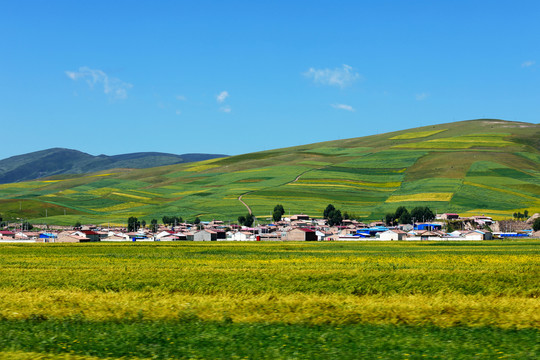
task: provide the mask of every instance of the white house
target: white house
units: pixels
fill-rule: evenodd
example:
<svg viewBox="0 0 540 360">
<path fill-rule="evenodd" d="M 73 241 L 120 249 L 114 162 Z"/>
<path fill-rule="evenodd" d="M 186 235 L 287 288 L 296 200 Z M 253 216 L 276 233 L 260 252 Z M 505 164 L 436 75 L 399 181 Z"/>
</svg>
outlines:
<svg viewBox="0 0 540 360">
<path fill-rule="evenodd" d="M 468 240 L 491 240 L 492 238 L 492 233 L 490 232 L 486 232 L 478 230 L 474 230 L 463 234 L 464 238 Z"/>
<path fill-rule="evenodd" d="M 377 234 L 381 241 L 382 240 L 391 241 L 398 240 L 402 240 L 406 239 L 407 235 L 408 234 L 404 231 L 400 230 L 388 230 Z"/>
<path fill-rule="evenodd" d="M 238 232 L 228 232 L 227 235 L 227 240 L 236 241 L 254 241 L 256 240 L 256 236 L 249 232 L 236 231 Z"/>
<path fill-rule="evenodd" d="M 156 240 L 157 239 L 160 239 L 164 237 L 170 237 L 173 233 L 173 232 L 169 230 L 165 230 L 158 233 L 154 236 Z"/>
<path fill-rule="evenodd" d="M 213 231 L 209 230 L 200 230 L 194 234 L 194 241 L 216 241 L 217 239 L 217 233 Z"/>
</svg>

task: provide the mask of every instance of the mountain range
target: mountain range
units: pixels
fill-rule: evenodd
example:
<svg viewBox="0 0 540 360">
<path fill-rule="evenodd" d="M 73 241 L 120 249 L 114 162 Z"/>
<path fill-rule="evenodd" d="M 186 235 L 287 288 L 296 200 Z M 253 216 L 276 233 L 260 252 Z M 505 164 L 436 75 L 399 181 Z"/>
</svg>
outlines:
<svg viewBox="0 0 540 360">
<path fill-rule="evenodd" d="M 103 155 L 96 156 L 76 150 L 61 148 L 53 148 L 11 157 L 0 161 L 0 184 L 17 182 L 64 174 L 83 174 L 115 168 L 131 168 L 138 169 L 206 160 L 228 156 L 220 154 L 200 154 L 196 153 L 179 155 L 155 152 L 145 152 L 131 153 L 111 156 Z"/>
</svg>

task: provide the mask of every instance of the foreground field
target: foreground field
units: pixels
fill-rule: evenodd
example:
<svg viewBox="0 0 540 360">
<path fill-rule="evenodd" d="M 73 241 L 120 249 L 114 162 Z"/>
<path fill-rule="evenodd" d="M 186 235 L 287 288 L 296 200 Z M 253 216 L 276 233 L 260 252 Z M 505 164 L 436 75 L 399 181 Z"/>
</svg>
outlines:
<svg viewBox="0 0 540 360">
<path fill-rule="evenodd" d="M 538 358 L 540 329 L 540 241 L 525 241 L 470 243 L 227 243 L 2 245 L 0 254 L 0 357 L 17 359 L 52 358 L 64 359 L 127 358 L 377 358 L 468 358 L 472 355 L 489 358 Z"/>
</svg>

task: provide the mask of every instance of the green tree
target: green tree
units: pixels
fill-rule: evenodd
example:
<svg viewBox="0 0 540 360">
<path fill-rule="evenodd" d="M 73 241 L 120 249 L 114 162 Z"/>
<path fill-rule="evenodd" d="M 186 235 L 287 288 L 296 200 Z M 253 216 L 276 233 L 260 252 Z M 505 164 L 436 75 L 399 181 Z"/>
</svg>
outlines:
<svg viewBox="0 0 540 360">
<path fill-rule="evenodd" d="M 144 229 L 146 226 L 146 221 L 144 220 L 142 220 L 141 223 L 142 228 Z"/>
<path fill-rule="evenodd" d="M 279 204 L 274 207 L 274 212 L 278 211 L 283 216 L 285 212 L 284 207 L 280 204 Z"/>
<path fill-rule="evenodd" d="M 195 226 L 196 225 L 200 224 L 201 221 L 199 217 L 197 216 L 194 221 Z"/>
<path fill-rule="evenodd" d="M 78 221 L 74 224 L 74 228 L 80 228 L 82 225 L 80 221 Z"/>
<path fill-rule="evenodd" d="M 342 216 L 341 211 L 336 209 L 329 212 L 327 221 L 329 226 L 341 225 L 343 219 Z"/>
<path fill-rule="evenodd" d="M 31 230 L 33 229 L 33 225 L 27 221 L 25 221 L 22 225 L 22 229 L 25 230 Z"/>
<path fill-rule="evenodd" d="M 246 220 L 245 216 L 240 216 L 239 215 L 238 220 L 239 225 L 244 225 L 244 224 Z"/>
<path fill-rule="evenodd" d="M 415 219 L 415 222 L 418 222 L 431 221 L 435 219 L 435 215 L 432 210 L 428 207 L 415 207 L 410 213 L 411 217 Z"/>
<path fill-rule="evenodd" d="M 282 205 L 279 204 L 275 206 L 273 212 L 273 220 L 276 222 L 280 221 L 285 212 L 285 211 Z"/>
<path fill-rule="evenodd" d="M 328 204 L 323 213 L 323 217 L 324 219 L 328 219 L 331 212 L 336 210 L 334 206 L 332 204 Z"/>
<path fill-rule="evenodd" d="M 253 225 L 254 221 L 254 217 L 253 215 L 248 213 L 245 218 L 244 225 L 247 227 L 251 227 Z"/>
<path fill-rule="evenodd" d="M 395 218 L 393 213 L 387 213 L 385 216 L 385 221 L 386 225 L 390 226 L 394 226 L 395 224 Z"/>
<path fill-rule="evenodd" d="M 540 217 L 538 218 L 536 218 L 533 224 L 533 230 L 536 231 L 540 231 Z"/>
<path fill-rule="evenodd" d="M 152 219 L 151 222 L 151 230 L 153 233 L 157 232 L 158 228 L 158 221 L 156 219 Z"/>
<path fill-rule="evenodd" d="M 132 216 L 128 218 L 128 232 L 137 231 L 140 225 L 140 223 L 137 218 Z"/>
<path fill-rule="evenodd" d="M 399 219 L 402 215 L 405 212 L 409 213 L 405 206 L 399 206 L 396 210 L 394 215 L 395 219 Z"/>
<path fill-rule="evenodd" d="M 524 217 L 526 220 L 529 216 L 529 214 L 528 210 L 525 210 L 524 213 Z"/>
<path fill-rule="evenodd" d="M 412 218 L 408 211 L 406 209 L 403 213 L 402 211 L 400 218 L 399 216 L 399 223 L 402 224 L 409 224 L 412 222 Z"/>
</svg>

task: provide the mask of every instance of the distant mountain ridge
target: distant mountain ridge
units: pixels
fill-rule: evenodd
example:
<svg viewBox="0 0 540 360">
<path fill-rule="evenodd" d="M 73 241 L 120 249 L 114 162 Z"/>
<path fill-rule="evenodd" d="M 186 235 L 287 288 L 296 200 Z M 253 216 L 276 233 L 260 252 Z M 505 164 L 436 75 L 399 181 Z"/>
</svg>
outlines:
<svg viewBox="0 0 540 360">
<path fill-rule="evenodd" d="M 19 155 L 0 160 L 0 184 L 17 182 L 64 174 L 81 174 L 117 168 L 129 168 L 142 169 L 152 167 L 185 163 L 225 157 L 229 155 L 217 154 L 189 153 L 180 155 L 156 152 L 140 152 L 108 156 L 103 154 L 95 156 L 77 150 L 61 148 L 53 148 Z"/>
</svg>

